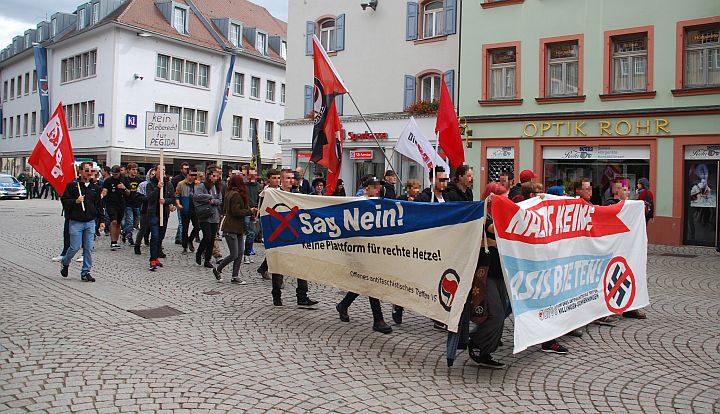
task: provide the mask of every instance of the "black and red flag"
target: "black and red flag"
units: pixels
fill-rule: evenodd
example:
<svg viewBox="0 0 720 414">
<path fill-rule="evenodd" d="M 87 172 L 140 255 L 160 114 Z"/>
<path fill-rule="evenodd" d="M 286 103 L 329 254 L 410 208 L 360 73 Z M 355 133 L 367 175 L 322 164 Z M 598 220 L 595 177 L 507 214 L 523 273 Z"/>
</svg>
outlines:
<svg viewBox="0 0 720 414">
<path fill-rule="evenodd" d="M 328 169 L 328 175 L 326 185 L 326 194 L 332 195 L 335 190 L 336 184 L 339 177 L 342 158 L 342 126 L 337 111 L 335 97 L 348 92 L 345 86 L 316 36 L 313 36 L 314 77 L 313 110 L 314 127 L 313 132 L 311 161 Z"/>
</svg>

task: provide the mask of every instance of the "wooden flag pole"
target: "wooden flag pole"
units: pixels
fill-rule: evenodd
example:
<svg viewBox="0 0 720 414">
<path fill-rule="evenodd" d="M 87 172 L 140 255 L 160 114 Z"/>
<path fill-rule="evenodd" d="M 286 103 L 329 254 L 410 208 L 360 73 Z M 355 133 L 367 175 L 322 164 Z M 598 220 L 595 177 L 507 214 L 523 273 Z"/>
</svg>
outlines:
<svg viewBox="0 0 720 414">
<path fill-rule="evenodd" d="M 158 177 L 158 182 L 163 184 L 160 188 L 160 200 L 164 201 L 164 150 L 162 147 L 160 150 L 160 160 L 156 174 Z M 159 209 L 159 226 L 162 227 L 164 226 L 164 204 L 160 204 Z"/>
<path fill-rule="evenodd" d="M 78 169 L 76 168 L 74 168 L 75 172 L 75 178 L 77 185 L 79 196 L 82 195 L 80 183 L 78 177 Z M 82 200 L 81 205 L 83 212 L 85 212 L 85 208 L 84 201 L 83 202 Z"/>
</svg>

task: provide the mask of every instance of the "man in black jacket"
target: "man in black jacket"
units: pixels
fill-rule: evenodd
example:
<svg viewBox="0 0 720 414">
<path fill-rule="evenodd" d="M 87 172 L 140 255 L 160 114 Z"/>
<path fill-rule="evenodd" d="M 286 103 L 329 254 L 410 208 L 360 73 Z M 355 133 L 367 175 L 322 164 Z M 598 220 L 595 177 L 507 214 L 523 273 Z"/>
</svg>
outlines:
<svg viewBox="0 0 720 414">
<path fill-rule="evenodd" d="M 473 170 L 467 165 L 460 165 L 455 172 L 455 176 L 446 189 L 443 194 L 445 201 L 472 201 L 473 199 L 472 187 L 473 183 Z"/>
<path fill-rule="evenodd" d="M 162 251 L 162 242 L 165 236 L 169 217 L 171 211 L 175 211 L 175 192 L 171 182 L 167 177 L 160 177 L 154 176 L 149 181 L 146 188 L 147 202 L 147 212 L 150 235 L 150 270 L 153 271 L 163 266 L 159 259 Z M 162 227 L 160 224 L 160 215 L 164 216 Z M 163 198 L 160 197 L 162 191 Z"/>
<path fill-rule="evenodd" d="M 101 188 L 92 181 L 92 162 L 83 162 L 80 166 L 80 178 L 68 184 L 61 199 L 66 216 L 69 221 L 69 226 L 70 245 L 62 260 L 61 275 L 67 278 L 69 265 L 75 255 L 82 246 L 83 252 L 83 263 L 81 271 L 81 280 L 89 282 L 95 281 L 90 272 L 92 265 L 92 252 L 94 244 L 95 225 L 101 210 L 100 198 Z M 103 231 L 104 223 L 100 223 L 99 230 Z"/>
<path fill-rule="evenodd" d="M 449 179 L 443 166 L 437 166 L 432 170 L 430 171 L 429 176 L 431 182 L 431 186 L 424 189 L 415 199 L 416 202 L 445 202 L 443 193 L 447 187 Z"/>
<path fill-rule="evenodd" d="M 388 199 L 397 199 L 397 195 L 396 192 L 395 187 L 397 180 L 397 176 L 393 170 L 387 170 L 384 175 L 384 182 L 382 190 L 382 197 Z"/>
</svg>

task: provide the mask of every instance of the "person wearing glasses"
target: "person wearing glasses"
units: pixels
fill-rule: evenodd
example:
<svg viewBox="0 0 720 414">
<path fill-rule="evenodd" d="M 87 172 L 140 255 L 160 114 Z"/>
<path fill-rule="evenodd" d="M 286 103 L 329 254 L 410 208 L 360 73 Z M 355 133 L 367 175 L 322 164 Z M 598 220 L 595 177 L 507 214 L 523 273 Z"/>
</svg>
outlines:
<svg viewBox="0 0 720 414">
<path fill-rule="evenodd" d="M 90 272 L 92 265 L 92 252 L 94 245 L 95 223 L 100 216 L 101 208 L 101 189 L 92 178 L 92 163 L 83 161 L 80 165 L 80 173 L 78 178 L 67 185 L 61 199 L 68 223 L 70 245 L 63 257 L 61 263 L 61 277 L 68 277 L 69 265 L 75 255 L 82 246 L 83 252 L 83 263 L 80 275 L 82 280 L 88 282 L 96 282 Z M 99 227 L 102 232 L 105 224 L 101 222 Z"/>
<path fill-rule="evenodd" d="M 433 170 L 430 171 L 429 176 L 432 186 L 426 188 L 419 194 L 415 200 L 417 202 L 445 202 L 444 195 L 443 195 L 448 185 L 449 179 L 444 167 L 440 166 L 436 166 Z"/>
<path fill-rule="evenodd" d="M 178 183 L 175 188 L 176 198 L 176 207 L 180 215 L 182 230 L 182 241 L 183 253 L 191 252 L 195 252 L 194 241 L 198 235 L 200 229 L 198 224 L 193 201 L 198 175 L 197 167 L 191 167 L 186 177 Z M 189 226 L 192 222 L 193 230 L 189 235 Z"/>
</svg>

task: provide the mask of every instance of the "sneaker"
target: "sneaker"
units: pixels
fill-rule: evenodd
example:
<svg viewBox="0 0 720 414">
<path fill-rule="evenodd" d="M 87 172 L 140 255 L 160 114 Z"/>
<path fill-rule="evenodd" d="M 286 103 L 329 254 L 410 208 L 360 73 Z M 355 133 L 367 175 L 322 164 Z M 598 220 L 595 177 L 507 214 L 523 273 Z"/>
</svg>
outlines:
<svg viewBox="0 0 720 414">
<path fill-rule="evenodd" d="M 81 280 L 87 282 L 95 282 L 95 280 L 89 273 L 81 277 Z"/>
<path fill-rule="evenodd" d="M 81 256 L 77 258 L 76 257 L 76 262 L 81 263 L 83 262 L 83 257 Z"/>
<path fill-rule="evenodd" d="M 392 316 L 393 321 L 398 325 L 402 324 L 402 320 L 403 308 L 396 305 L 393 305 L 393 309 Z"/>
<path fill-rule="evenodd" d="M 384 334 L 388 334 L 392 333 L 392 328 L 383 320 L 382 320 L 375 322 L 373 325 L 373 330 Z"/>
<path fill-rule="evenodd" d="M 165 253 L 162 250 L 158 255 L 159 258 L 165 258 L 167 257 Z"/>
<path fill-rule="evenodd" d="M 633 310 L 629 311 L 623 313 L 623 317 L 627 318 L 640 319 L 647 319 L 647 315 L 642 311 L 638 309 L 637 310 Z"/>
<path fill-rule="evenodd" d="M 344 307 L 343 308 L 339 302 L 336 306 L 336 310 L 338 311 L 340 320 L 343 322 L 349 322 L 350 320 L 347 308 Z"/>
<path fill-rule="evenodd" d="M 122 243 L 126 243 L 127 240 L 125 236 L 123 235 L 121 239 L 122 241 Z"/>
<path fill-rule="evenodd" d="M 188 253 L 188 249 L 187 248 L 183 248 L 183 254 L 187 254 Z"/>
<path fill-rule="evenodd" d="M 69 266 L 67 265 L 62 265 L 60 273 L 62 277 L 68 277 L 68 272 Z"/>
<path fill-rule="evenodd" d="M 195 247 L 193 242 L 190 242 L 188 247 L 190 252 L 195 252 Z"/>
<path fill-rule="evenodd" d="M 134 246 L 134 242 L 132 236 L 128 236 L 127 238 L 127 242 L 129 246 Z"/>
<path fill-rule="evenodd" d="M 260 274 L 263 279 L 271 279 L 271 277 L 268 271 L 261 271 L 259 267 L 256 271 Z"/>
<path fill-rule="evenodd" d="M 149 271 L 156 271 L 157 269 L 157 265 L 155 261 L 150 261 Z"/>
<path fill-rule="evenodd" d="M 214 268 L 214 266 L 210 263 L 212 262 L 206 261 L 205 261 L 203 265 L 206 268 Z"/>
<path fill-rule="evenodd" d="M 306 297 L 307 298 L 298 299 L 297 301 L 297 305 L 302 306 L 313 306 L 319 303 L 318 301 L 312 300 Z"/>
<path fill-rule="evenodd" d="M 447 325 L 438 321 L 434 321 L 433 328 L 434 329 L 440 331 L 446 331 L 447 329 Z"/>
<path fill-rule="evenodd" d="M 134 253 L 137 255 L 141 255 L 140 243 L 134 245 Z"/>
<path fill-rule="evenodd" d="M 164 267 L 162 263 L 158 260 L 156 260 L 156 266 L 159 267 Z"/>
<path fill-rule="evenodd" d="M 50 259 L 52 260 L 50 261 L 55 262 L 60 262 L 63 258 L 63 256 L 57 256 Z"/>
<path fill-rule="evenodd" d="M 283 304 L 281 298 L 273 298 L 273 305 L 276 306 L 283 306 Z"/>
<path fill-rule="evenodd" d="M 542 344 L 541 348 L 542 352 L 554 353 L 559 354 L 566 354 L 570 351 L 568 349 L 561 345 L 555 340 L 551 340 Z"/>
<path fill-rule="evenodd" d="M 468 347 L 469 351 L 470 358 L 476 363 L 481 366 L 492 369 L 502 369 L 506 368 L 506 364 L 494 360 L 491 354 L 485 354 L 483 355 L 478 352 L 478 349 L 471 346 L 472 347 Z"/>
<path fill-rule="evenodd" d="M 250 254 L 251 255 L 256 255 L 256 253 L 254 249 L 255 248 L 252 248 Z"/>
<path fill-rule="evenodd" d="M 239 285 L 245 285 L 246 283 L 246 282 L 241 280 L 237 278 L 232 278 L 231 281 L 231 283 Z"/>
<path fill-rule="evenodd" d="M 120 246 L 117 242 L 111 242 L 111 246 L 110 244 L 111 250 L 117 250 L 121 247 Z"/>
<path fill-rule="evenodd" d="M 595 325 L 608 326 L 615 326 L 616 320 L 613 316 L 607 316 L 596 320 L 591 323 Z"/>
<path fill-rule="evenodd" d="M 246 264 L 250 264 L 253 262 L 250 260 L 250 256 L 246 255 L 244 255 L 243 258 L 243 263 Z"/>
<path fill-rule="evenodd" d="M 220 282 L 222 281 L 221 271 L 216 268 L 218 267 L 213 267 L 212 271 L 217 281 Z"/>
</svg>

